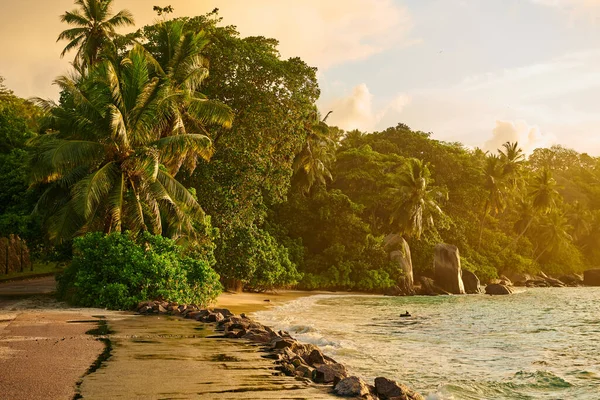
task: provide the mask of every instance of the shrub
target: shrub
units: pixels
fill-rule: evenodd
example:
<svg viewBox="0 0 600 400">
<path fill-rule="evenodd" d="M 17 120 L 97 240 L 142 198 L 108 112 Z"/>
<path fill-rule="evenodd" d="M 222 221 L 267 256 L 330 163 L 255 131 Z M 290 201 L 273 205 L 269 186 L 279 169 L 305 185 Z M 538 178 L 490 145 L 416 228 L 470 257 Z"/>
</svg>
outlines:
<svg viewBox="0 0 600 400">
<path fill-rule="evenodd" d="M 58 297 L 78 305 L 92 307 L 102 307 L 112 309 L 132 309 L 138 302 L 146 300 L 159 300 L 206 305 L 215 300 L 222 289 L 218 274 L 212 269 L 206 256 L 199 255 L 193 257 L 184 254 L 182 248 L 169 239 L 161 236 L 154 236 L 147 232 L 141 233 L 137 237 L 130 233 L 112 233 L 107 235 L 97 232 L 88 234 L 73 241 L 73 262 L 58 279 Z"/>
</svg>

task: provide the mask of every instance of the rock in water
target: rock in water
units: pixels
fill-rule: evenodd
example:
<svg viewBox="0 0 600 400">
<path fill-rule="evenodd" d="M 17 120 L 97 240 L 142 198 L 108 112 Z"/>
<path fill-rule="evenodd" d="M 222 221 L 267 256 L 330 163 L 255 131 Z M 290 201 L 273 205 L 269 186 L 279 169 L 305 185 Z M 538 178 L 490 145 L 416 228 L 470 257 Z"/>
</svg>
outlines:
<svg viewBox="0 0 600 400">
<path fill-rule="evenodd" d="M 467 270 L 462 270 L 462 278 L 464 286 L 465 292 L 468 294 L 477 294 L 482 293 L 480 282 L 479 278 L 472 272 Z"/>
<path fill-rule="evenodd" d="M 348 397 L 359 397 L 368 396 L 370 393 L 368 385 L 364 381 L 357 377 L 353 376 L 341 380 L 335 387 L 334 390 L 339 396 Z"/>
<path fill-rule="evenodd" d="M 486 294 L 493 295 L 507 295 L 512 293 L 512 290 L 507 286 L 499 284 L 490 284 L 486 286 L 485 290 Z"/>
<path fill-rule="evenodd" d="M 583 281 L 584 285 L 589 286 L 600 286 L 600 269 L 593 269 L 585 271 L 584 272 L 584 276 Z"/>
<path fill-rule="evenodd" d="M 414 280 L 413 271 L 410 248 L 408 244 L 400 234 L 389 234 L 384 239 L 384 247 L 389 253 L 390 260 L 400 267 L 403 272 L 403 277 L 401 282 L 399 281 L 399 286 L 403 294 L 410 295 L 414 294 Z"/>
<path fill-rule="evenodd" d="M 579 275 L 575 274 L 567 274 L 569 275 L 564 275 L 559 277 L 559 280 L 569 286 L 578 286 L 583 284 L 583 280 Z"/>
<path fill-rule="evenodd" d="M 445 244 L 437 244 L 435 247 L 434 262 L 434 272 L 435 276 L 434 280 L 436 285 L 445 290 L 453 294 L 465 294 L 464 284 L 463 283 L 459 252 L 456 246 Z"/>
</svg>

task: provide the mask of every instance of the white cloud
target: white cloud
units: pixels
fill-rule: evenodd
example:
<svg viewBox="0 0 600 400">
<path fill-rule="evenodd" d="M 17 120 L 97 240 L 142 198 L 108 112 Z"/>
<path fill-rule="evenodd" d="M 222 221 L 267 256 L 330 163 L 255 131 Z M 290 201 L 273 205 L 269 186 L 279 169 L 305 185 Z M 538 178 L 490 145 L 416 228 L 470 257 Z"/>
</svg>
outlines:
<svg viewBox="0 0 600 400">
<path fill-rule="evenodd" d="M 517 142 L 523 150 L 525 154 L 531 154 L 535 148 L 549 147 L 557 142 L 554 135 L 542 133 L 538 126 L 531 126 L 524 121 L 504 121 L 498 120 L 495 127 L 492 132 L 492 137 L 484 144 L 483 149 L 493 152 L 502 147 L 505 142 Z"/>
<path fill-rule="evenodd" d="M 362 83 L 353 88 L 351 93 L 343 97 L 331 101 L 327 106 L 322 108 L 323 112 L 333 111 L 328 120 L 329 124 L 340 127 L 345 130 L 350 130 L 357 129 L 363 131 L 373 131 L 381 120 L 389 113 L 400 113 L 411 100 L 409 96 L 401 94 L 394 98 L 382 107 L 376 107 L 373 101 L 373 96 L 370 92 L 366 84 Z"/>
<path fill-rule="evenodd" d="M 545 6 L 554 7 L 568 14 L 572 21 L 581 19 L 588 20 L 593 23 L 600 23 L 600 0 L 530 0 L 534 3 Z"/>
<path fill-rule="evenodd" d="M 407 44 L 407 36 L 413 25 L 411 17 L 407 9 L 391 0 L 348 0 L 342 1 L 306 0 L 299 2 L 294 1 L 254 0 L 250 3 L 246 0 L 224 0 L 219 3 L 219 7 L 226 23 L 235 23 L 243 35 L 261 35 L 277 38 L 280 42 L 280 50 L 284 56 L 299 56 L 309 63 L 323 69 L 349 61 L 363 59 L 396 45 Z"/>
</svg>

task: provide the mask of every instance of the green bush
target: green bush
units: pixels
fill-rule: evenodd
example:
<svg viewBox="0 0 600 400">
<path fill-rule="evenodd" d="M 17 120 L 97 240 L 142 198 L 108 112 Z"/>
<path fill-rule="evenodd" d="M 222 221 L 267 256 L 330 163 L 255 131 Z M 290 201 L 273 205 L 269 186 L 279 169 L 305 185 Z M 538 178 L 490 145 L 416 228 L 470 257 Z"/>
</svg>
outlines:
<svg viewBox="0 0 600 400">
<path fill-rule="evenodd" d="M 226 240 L 222 240 L 216 250 L 217 260 L 216 269 L 224 278 L 239 280 L 249 289 L 261 291 L 278 287 L 294 285 L 302 276 L 298 272 L 294 263 L 290 261 L 288 250 L 266 231 L 252 226 L 248 228 L 236 230 L 234 236 Z"/>
<path fill-rule="evenodd" d="M 107 235 L 97 232 L 88 234 L 73 241 L 73 262 L 58 279 L 58 293 L 60 298 L 81 306 L 98 307 L 113 309 L 132 309 L 138 302 L 146 300 L 159 300 L 206 305 L 215 300 L 222 289 L 218 274 L 212 269 L 206 256 L 200 255 L 192 257 L 183 253 L 182 248 L 169 239 L 144 232 L 136 236 L 130 233 L 114 233 Z"/>
</svg>

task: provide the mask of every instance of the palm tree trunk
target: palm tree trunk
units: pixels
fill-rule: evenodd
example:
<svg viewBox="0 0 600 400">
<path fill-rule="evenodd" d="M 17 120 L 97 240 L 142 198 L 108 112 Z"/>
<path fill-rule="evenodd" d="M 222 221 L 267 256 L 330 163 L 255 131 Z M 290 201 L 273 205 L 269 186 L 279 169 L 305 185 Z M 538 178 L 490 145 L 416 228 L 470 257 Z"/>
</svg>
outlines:
<svg viewBox="0 0 600 400">
<path fill-rule="evenodd" d="M 480 228 L 479 237 L 478 243 L 477 250 L 479 250 L 481 246 L 483 231 L 484 226 L 487 215 L 487 208 L 488 202 L 486 199 L 486 202 L 484 206 L 483 213 L 481 220 Z"/>
<path fill-rule="evenodd" d="M 533 221 L 533 217 L 531 217 L 528 223 L 521 233 L 508 245 L 499 252 L 498 255 L 500 255 L 509 248 L 513 246 L 526 232 L 530 226 Z"/>
</svg>

